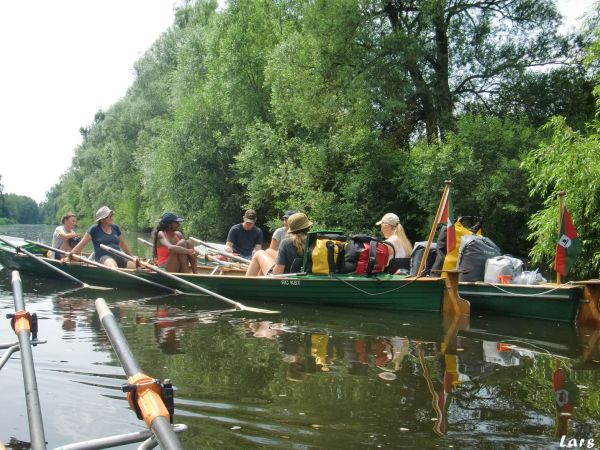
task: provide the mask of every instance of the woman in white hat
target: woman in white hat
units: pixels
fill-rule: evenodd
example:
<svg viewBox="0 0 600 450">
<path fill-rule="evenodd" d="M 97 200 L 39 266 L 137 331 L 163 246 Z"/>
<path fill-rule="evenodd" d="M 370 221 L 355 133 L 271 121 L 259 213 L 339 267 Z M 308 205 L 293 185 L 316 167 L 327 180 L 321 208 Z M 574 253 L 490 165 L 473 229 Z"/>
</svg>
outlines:
<svg viewBox="0 0 600 450">
<path fill-rule="evenodd" d="M 103 244 L 116 250 L 121 250 L 127 254 L 133 256 L 123 237 L 123 235 L 119 227 L 113 224 L 113 216 L 114 212 L 106 206 L 103 206 L 97 210 L 95 217 L 97 221 L 86 232 L 81 240 L 73 249 L 71 253 L 80 254 L 89 241 L 93 243 L 95 260 L 107 266 L 117 268 L 135 268 L 135 263 L 115 255 L 101 248 L 100 245 Z"/>
<path fill-rule="evenodd" d="M 400 258 L 406 258 L 410 257 L 412 250 L 412 245 L 408 239 L 397 215 L 393 213 L 387 213 L 375 224 L 380 226 L 381 232 L 385 239 L 385 241 L 393 246 L 395 253 L 394 257 L 397 259 Z"/>
<path fill-rule="evenodd" d="M 288 237 L 282 241 L 279 247 L 276 258 L 263 250 L 256 252 L 246 272 L 246 276 L 253 276 L 275 274 L 290 273 L 299 260 L 303 257 L 304 253 L 306 239 L 308 231 L 313 224 L 304 213 L 295 213 L 288 218 Z"/>
</svg>

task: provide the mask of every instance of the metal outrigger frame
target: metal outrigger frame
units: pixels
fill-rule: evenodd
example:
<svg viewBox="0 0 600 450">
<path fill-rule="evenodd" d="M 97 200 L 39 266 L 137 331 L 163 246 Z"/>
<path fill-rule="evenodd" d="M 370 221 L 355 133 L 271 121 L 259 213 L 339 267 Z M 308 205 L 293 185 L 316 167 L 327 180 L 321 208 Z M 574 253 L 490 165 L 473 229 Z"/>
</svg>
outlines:
<svg viewBox="0 0 600 450">
<path fill-rule="evenodd" d="M 181 450 L 182 448 L 176 433 L 187 430 L 187 424 L 172 424 L 174 410 L 173 389 L 169 379 L 163 383 L 144 374 L 134 357 L 116 320 L 104 300 L 99 298 L 96 302 L 96 308 L 103 326 L 128 377 L 128 383 L 123 386 L 130 405 L 140 419 L 145 420 L 149 430 L 116 435 L 59 446 L 56 450 L 91 450 L 111 448 L 139 442 L 138 450 L 152 449 L 159 445 L 164 450 Z M 46 450 L 46 444 L 32 352 L 32 346 L 45 343 L 37 339 L 37 318 L 35 314 L 30 314 L 26 311 L 23 296 L 22 282 L 18 271 L 12 271 L 12 284 L 15 309 L 15 313 L 7 315 L 18 338 L 18 342 L 0 343 L 0 350 L 7 350 L 0 356 L 0 370 L 15 352 L 20 351 L 31 443 L 31 450 Z M 4 448 L 0 440 L 0 449 Z"/>
</svg>

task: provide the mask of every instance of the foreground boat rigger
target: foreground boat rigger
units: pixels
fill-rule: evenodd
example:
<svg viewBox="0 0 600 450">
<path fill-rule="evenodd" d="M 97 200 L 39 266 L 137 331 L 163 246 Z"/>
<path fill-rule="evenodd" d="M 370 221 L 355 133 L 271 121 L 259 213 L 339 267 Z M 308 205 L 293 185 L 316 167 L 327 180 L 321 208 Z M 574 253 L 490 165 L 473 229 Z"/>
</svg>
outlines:
<svg viewBox="0 0 600 450">
<path fill-rule="evenodd" d="M 469 315 L 469 303 L 459 298 L 456 292 L 456 276 L 451 276 L 446 279 L 438 278 L 412 278 L 388 275 L 370 278 L 349 275 L 332 277 L 325 276 L 297 275 L 282 277 L 265 277 L 221 276 L 197 274 L 176 274 L 182 279 L 225 296 L 238 300 L 247 300 L 270 301 L 280 303 L 318 303 L 379 309 L 421 311 L 442 311 L 449 315 Z M 63 270 L 81 280 L 108 285 L 147 288 L 146 284 L 80 263 L 64 263 L 48 258 L 43 259 L 50 264 L 58 266 Z M 55 277 L 53 271 L 29 257 L 5 247 L 0 246 L 0 264 L 7 267 L 46 276 Z M 129 270 L 136 275 L 183 291 L 189 291 L 186 285 L 147 270 Z M 35 251 L 35 246 L 26 243 L 31 251 Z"/>
</svg>

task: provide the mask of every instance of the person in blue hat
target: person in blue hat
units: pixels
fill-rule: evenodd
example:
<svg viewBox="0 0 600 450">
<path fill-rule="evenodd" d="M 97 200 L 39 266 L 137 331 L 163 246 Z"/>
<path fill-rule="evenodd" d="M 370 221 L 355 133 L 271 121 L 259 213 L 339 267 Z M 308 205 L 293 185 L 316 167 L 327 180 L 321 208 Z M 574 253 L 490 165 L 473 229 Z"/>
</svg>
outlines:
<svg viewBox="0 0 600 450">
<path fill-rule="evenodd" d="M 272 236 L 271 242 L 268 250 L 266 251 L 270 254 L 275 258 L 281 242 L 286 238 L 288 227 L 288 221 L 289 217 L 293 215 L 296 211 L 289 210 L 284 213 L 282 217 L 283 222 L 283 226 L 275 230 Z"/>
<path fill-rule="evenodd" d="M 195 249 L 191 241 L 185 239 L 180 230 L 180 225 L 183 219 L 173 212 L 165 212 L 153 232 L 153 249 L 154 257 L 158 266 L 170 272 L 187 273 L 192 272 L 197 274 L 197 259 L 198 253 Z"/>
</svg>

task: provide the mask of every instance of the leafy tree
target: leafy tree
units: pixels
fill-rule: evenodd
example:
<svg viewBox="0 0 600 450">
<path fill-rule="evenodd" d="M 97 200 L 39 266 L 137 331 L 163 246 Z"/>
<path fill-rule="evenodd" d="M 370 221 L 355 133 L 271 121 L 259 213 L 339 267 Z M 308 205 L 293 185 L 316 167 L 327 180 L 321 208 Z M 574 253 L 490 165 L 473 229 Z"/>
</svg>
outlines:
<svg viewBox="0 0 600 450">
<path fill-rule="evenodd" d="M 596 120 L 589 124 L 587 136 L 571 129 L 563 117 L 556 117 L 544 127 L 551 135 L 524 159 L 523 166 L 529 173 L 529 183 L 532 195 L 538 195 L 544 198 L 543 208 L 531 218 L 530 225 L 532 231 L 530 237 L 534 242 L 531 254 L 534 261 L 551 265 L 558 234 L 558 210 L 555 193 L 565 190 L 567 206 L 583 243 L 583 250 L 570 275 L 574 277 L 600 277 L 600 123 Z"/>
<path fill-rule="evenodd" d="M 538 204 L 528 196 L 527 172 L 520 168 L 520 155 L 535 146 L 538 139 L 536 131 L 522 123 L 491 117 L 466 115 L 458 120 L 456 132 L 448 134 L 443 144 L 420 142 L 411 149 L 410 163 L 405 190 L 413 204 L 420 205 L 407 218 L 407 223 L 419 230 L 418 240 L 425 240 L 433 219 L 445 180 L 452 179 L 452 198 L 455 215 L 473 215 L 483 218 L 484 231 L 504 252 L 518 256 L 525 256 L 530 246 L 525 237 L 527 233 L 527 220 Z M 430 219 L 423 223 L 423 217 Z"/>
<path fill-rule="evenodd" d="M 13 194 L 11 193 L 4 196 L 7 213 L 8 217 L 17 223 L 24 224 L 32 224 L 39 223 L 39 212 L 37 203 L 29 197 Z"/>
</svg>

